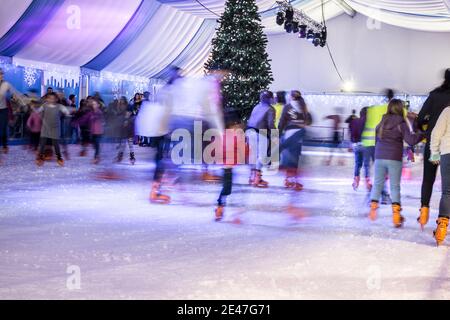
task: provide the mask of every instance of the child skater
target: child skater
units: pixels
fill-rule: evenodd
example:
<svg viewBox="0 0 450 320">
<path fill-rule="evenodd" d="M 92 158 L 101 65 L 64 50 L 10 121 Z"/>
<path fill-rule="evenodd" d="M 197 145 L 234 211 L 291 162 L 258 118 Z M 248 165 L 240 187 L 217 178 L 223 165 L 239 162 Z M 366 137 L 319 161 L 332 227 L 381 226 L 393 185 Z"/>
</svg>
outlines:
<svg viewBox="0 0 450 320">
<path fill-rule="evenodd" d="M 233 172 L 233 167 L 238 164 L 244 164 L 246 161 L 246 153 L 245 134 L 243 130 L 243 125 L 238 113 L 234 110 L 228 110 L 225 114 L 226 131 L 223 140 L 223 150 L 224 164 L 222 184 L 222 189 L 217 202 L 217 206 L 215 210 L 215 219 L 217 222 L 222 220 L 224 216 L 224 212 L 227 197 L 232 194 Z"/>
<path fill-rule="evenodd" d="M 100 142 L 102 137 L 104 133 L 104 116 L 99 102 L 95 99 L 88 99 L 88 106 L 90 107 L 91 111 L 87 113 L 74 123 L 81 126 L 88 125 L 90 130 L 91 136 L 91 140 L 94 147 L 95 153 L 93 163 L 97 165 L 100 161 Z"/>
<path fill-rule="evenodd" d="M 378 203 L 381 196 L 387 173 L 390 179 L 390 183 L 392 199 L 393 225 L 397 228 L 403 227 L 404 218 L 401 214 L 401 202 L 400 185 L 402 170 L 403 141 L 405 141 L 410 145 L 414 145 L 420 142 L 423 138 L 423 134 L 412 132 L 411 127 L 406 121 L 404 114 L 405 107 L 403 101 L 396 99 L 392 99 L 388 105 L 387 113 L 383 117 L 380 123 L 376 128 L 375 163 L 374 162 L 375 172 L 374 184 L 371 193 L 371 207 L 369 216 L 371 220 L 375 220 L 377 216 Z"/>
<path fill-rule="evenodd" d="M 39 112 L 39 106 L 34 104 L 32 104 L 31 109 L 31 113 L 27 121 L 27 127 L 30 132 L 30 149 L 36 152 L 37 152 L 39 146 L 39 142 L 41 133 L 42 124 L 42 120 L 41 116 Z"/>
<path fill-rule="evenodd" d="M 59 140 L 61 136 L 61 116 L 64 115 L 69 116 L 69 110 L 62 105 L 57 103 L 58 101 L 58 96 L 54 93 L 50 93 L 46 95 L 46 103 L 38 109 L 42 116 L 42 128 L 40 138 L 40 142 L 39 153 L 36 162 L 37 166 L 42 166 L 44 164 L 45 156 L 45 147 L 48 139 L 50 140 L 55 150 L 58 165 L 62 166 L 64 165 L 64 161 L 62 157 L 60 149 Z"/>
</svg>

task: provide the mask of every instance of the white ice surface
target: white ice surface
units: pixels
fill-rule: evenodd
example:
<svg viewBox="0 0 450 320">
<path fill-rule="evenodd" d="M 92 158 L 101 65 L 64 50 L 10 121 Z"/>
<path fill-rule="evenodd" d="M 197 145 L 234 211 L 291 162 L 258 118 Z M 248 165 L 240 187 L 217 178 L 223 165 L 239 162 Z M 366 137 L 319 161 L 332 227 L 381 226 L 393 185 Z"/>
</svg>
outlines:
<svg viewBox="0 0 450 320">
<path fill-rule="evenodd" d="M 244 185 L 247 177 L 247 168 L 238 168 L 237 182 L 226 212 L 226 222 L 213 223 L 213 208 L 221 186 L 217 184 L 200 182 L 197 173 L 184 173 L 180 183 L 165 190 L 173 197 L 173 204 L 166 206 L 150 204 L 148 200 L 152 170 L 148 149 L 138 150 L 138 163 L 133 167 L 125 163 L 115 167 L 125 179 L 118 181 L 95 180 L 96 168 L 90 164 L 90 158 L 75 157 L 76 146 L 72 148 L 73 159 L 60 169 L 53 161 L 38 169 L 34 164 L 33 155 L 18 147 L 12 147 L 0 168 L 0 299 L 282 299 L 450 299 L 450 260 L 448 244 L 437 249 L 432 236 L 440 193 L 439 180 L 436 185 L 432 203 L 432 218 L 423 233 L 416 222 L 420 198 L 421 163 L 412 168 L 412 179 L 403 182 L 403 204 L 406 223 L 402 230 L 392 228 L 389 207 L 383 206 L 379 220 L 373 223 L 367 219 L 366 193 L 362 190 L 352 191 L 352 158 L 345 158 L 346 166 L 323 166 L 319 156 L 307 155 L 303 182 L 306 189 L 299 194 L 284 191 L 281 175 L 266 176 L 271 184 L 269 189 L 253 189 Z M 67 289 L 67 266 L 78 265 L 81 271 L 81 290 Z M 295 222 L 285 211 L 290 203 L 303 210 L 304 218 Z M 239 213 L 242 224 L 231 223 Z"/>
</svg>

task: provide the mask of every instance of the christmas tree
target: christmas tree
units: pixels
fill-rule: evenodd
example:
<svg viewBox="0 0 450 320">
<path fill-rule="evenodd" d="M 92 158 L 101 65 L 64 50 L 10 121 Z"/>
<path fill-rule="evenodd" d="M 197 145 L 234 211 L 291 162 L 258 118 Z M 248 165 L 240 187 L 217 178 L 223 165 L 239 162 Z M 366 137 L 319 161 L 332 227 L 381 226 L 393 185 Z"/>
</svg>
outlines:
<svg viewBox="0 0 450 320">
<path fill-rule="evenodd" d="M 222 92 L 224 100 L 224 108 L 233 108 L 239 111 L 244 120 L 248 117 L 252 109 L 259 102 L 259 95 L 261 91 L 267 89 L 273 80 L 270 63 L 266 52 L 267 38 L 263 31 L 257 5 L 254 0 L 226 0 L 225 11 L 220 19 L 216 35 L 212 42 L 212 55 L 204 66 L 208 71 L 218 69 L 231 71 L 222 83 Z"/>
</svg>

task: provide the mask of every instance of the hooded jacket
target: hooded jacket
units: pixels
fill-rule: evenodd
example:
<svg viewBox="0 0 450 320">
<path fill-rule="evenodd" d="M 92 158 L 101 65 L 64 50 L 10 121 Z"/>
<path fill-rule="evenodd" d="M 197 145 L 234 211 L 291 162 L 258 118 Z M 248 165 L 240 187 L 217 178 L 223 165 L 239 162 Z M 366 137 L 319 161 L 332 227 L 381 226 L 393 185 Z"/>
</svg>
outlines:
<svg viewBox="0 0 450 320">
<path fill-rule="evenodd" d="M 375 159 L 393 160 L 402 161 L 403 151 L 403 141 L 406 141 L 410 145 L 414 145 L 420 142 L 423 138 L 423 133 L 415 133 L 411 131 L 410 127 L 402 116 L 385 114 L 376 129 Z"/>
</svg>

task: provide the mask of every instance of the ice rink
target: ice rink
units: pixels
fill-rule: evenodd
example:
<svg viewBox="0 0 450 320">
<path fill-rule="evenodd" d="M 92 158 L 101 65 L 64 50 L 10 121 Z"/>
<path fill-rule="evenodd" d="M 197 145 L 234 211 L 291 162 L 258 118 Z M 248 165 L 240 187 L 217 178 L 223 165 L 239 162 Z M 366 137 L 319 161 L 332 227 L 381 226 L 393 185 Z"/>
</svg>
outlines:
<svg viewBox="0 0 450 320">
<path fill-rule="evenodd" d="M 297 193 L 284 190 L 282 175 L 271 172 L 264 176 L 271 184 L 269 189 L 254 189 L 244 184 L 248 178 L 248 168 L 237 168 L 235 191 L 230 198 L 224 223 L 213 222 L 213 210 L 220 188 L 219 184 L 200 181 L 200 170 L 184 170 L 178 183 L 165 189 L 173 197 L 173 203 L 167 206 L 150 204 L 148 199 L 152 173 L 151 156 L 148 149 L 137 150 L 137 163 L 133 167 L 125 161 L 115 167 L 123 179 L 111 181 L 95 179 L 95 174 L 103 168 L 90 165 L 92 150 L 89 158 L 78 158 L 78 146 L 71 149 L 72 159 L 61 169 L 53 161 L 39 168 L 34 165 L 34 155 L 20 147 L 12 147 L 0 168 L 0 299 L 393 299 L 450 299 L 450 271 L 449 240 L 438 249 L 432 236 L 440 194 L 440 179 L 435 185 L 430 222 L 423 233 L 416 222 L 420 200 L 421 163 L 417 163 L 411 170 L 411 177 L 402 183 L 403 211 L 406 221 L 403 230 L 392 227 L 390 206 L 382 206 L 377 222 L 369 222 L 366 192 L 362 186 L 356 193 L 351 186 L 353 161 L 349 153 L 344 165 L 325 166 L 317 154 L 306 154 L 303 180 L 305 191 Z"/>
</svg>

